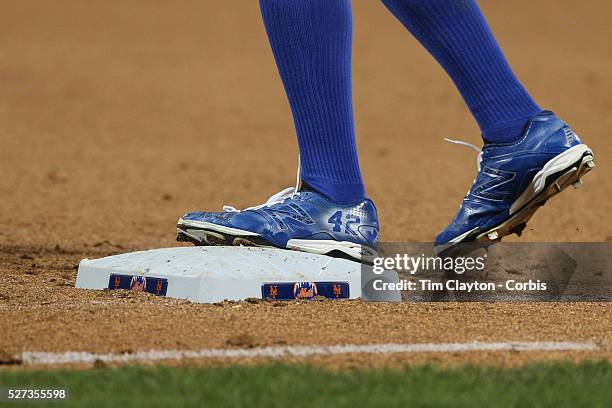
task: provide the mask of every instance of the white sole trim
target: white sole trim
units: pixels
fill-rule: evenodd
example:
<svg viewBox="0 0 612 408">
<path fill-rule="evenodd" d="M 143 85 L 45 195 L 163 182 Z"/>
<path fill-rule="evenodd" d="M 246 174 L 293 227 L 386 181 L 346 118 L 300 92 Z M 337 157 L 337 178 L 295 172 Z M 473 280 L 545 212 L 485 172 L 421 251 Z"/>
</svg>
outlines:
<svg viewBox="0 0 612 408">
<path fill-rule="evenodd" d="M 460 242 L 466 237 L 479 228 L 477 227 L 474 228 L 456 237 L 448 242 L 449 243 L 455 243 Z"/>
<path fill-rule="evenodd" d="M 552 175 L 569 168 L 581 159 L 586 152 L 591 151 L 586 144 L 581 144 L 573 147 L 555 157 L 546 163 L 542 169 L 534 177 L 531 183 L 512 205 L 509 211 L 510 215 L 512 215 L 539 194 L 545 187 L 547 178 Z"/>
<path fill-rule="evenodd" d="M 327 254 L 333 251 L 339 251 L 348 255 L 356 260 L 369 261 L 378 255 L 372 248 L 351 242 L 346 241 L 324 240 L 316 240 L 290 239 L 286 245 L 287 248 L 307 252 L 319 254 Z"/>
<path fill-rule="evenodd" d="M 259 236 L 259 234 L 252 232 L 235 228 L 227 227 L 212 223 L 203 221 L 187 220 L 183 220 L 182 218 L 178 220 L 177 225 L 181 226 L 199 228 L 237 236 Z"/>
</svg>

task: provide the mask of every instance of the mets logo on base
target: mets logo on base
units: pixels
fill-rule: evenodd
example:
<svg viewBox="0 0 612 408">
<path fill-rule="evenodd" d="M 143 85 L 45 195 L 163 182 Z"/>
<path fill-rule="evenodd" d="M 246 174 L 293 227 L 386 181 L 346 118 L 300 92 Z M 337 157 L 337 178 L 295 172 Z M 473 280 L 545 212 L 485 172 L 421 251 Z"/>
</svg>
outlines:
<svg viewBox="0 0 612 408">
<path fill-rule="evenodd" d="M 316 283 L 312 282 L 298 282 L 294 284 L 293 290 L 294 298 L 297 299 L 312 299 L 318 295 L 318 291 Z"/>
<path fill-rule="evenodd" d="M 306 299 L 313 299 L 316 297 L 323 297 L 331 299 L 349 299 L 349 282 L 270 282 L 268 283 L 263 283 L 261 288 L 262 292 L 262 299 L 283 300 Z"/>
<path fill-rule="evenodd" d="M 168 280 L 164 278 L 153 277 L 151 276 L 147 277 L 139 275 L 110 274 L 108 286 L 108 289 L 113 290 L 120 289 L 151 293 L 160 296 L 165 296 L 168 288 Z"/>
<path fill-rule="evenodd" d="M 136 276 L 133 276 L 130 282 L 130 290 L 135 291 L 146 291 L 146 283 L 147 285 L 146 277 L 142 276 L 134 275 Z"/>
</svg>

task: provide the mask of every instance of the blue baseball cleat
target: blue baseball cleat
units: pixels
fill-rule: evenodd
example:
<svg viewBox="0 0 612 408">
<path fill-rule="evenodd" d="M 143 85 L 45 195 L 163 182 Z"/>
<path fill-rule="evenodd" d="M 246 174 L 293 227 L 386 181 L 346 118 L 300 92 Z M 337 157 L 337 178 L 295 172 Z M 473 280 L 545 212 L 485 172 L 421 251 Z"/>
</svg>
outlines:
<svg viewBox="0 0 612 408">
<path fill-rule="evenodd" d="M 177 225 L 177 240 L 191 242 L 197 245 L 242 245 L 284 248 L 351 259 L 363 262 L 371 262 L 371 258 L 375 256 L 378 244 L 378 223 L 376 209 L 370 200 L 366 199 L 355 205 L 345 206 L 335 204 L 315 191 L 301 191 L 296 188 L 288 188 L 274 195 L 265 204 L 240 210 L 225 205 L 222 212 L 195 212 L 189 213 L 180 218 Z"/>
<path fill-rule="evenodd" d="M 486 144 L 482 150 L 468 143 L 448 140 L 452 142 L 471 146 L 480 152 L 478 162 L 478 174 L 470 190 L 465 197 L 459 211 L 448 227 L 437 236 L 435 244 L 438 254 L 449 251 L 461 243 L 480 243 L 486 245 L 500 241 L 502 237 L 514 233 L 520 236 L 528 221 L 539 207 L 543 205 L 548 199 L 571 185 L 577 188 L 581 185 L 581 177 L 594 167 L 593 153 L 578 137 L 570 127 L 550 111 L 543 111 L 532 118 L 527 125 L 523 137 L 516 142 L 505 144 Z"/>
</svg>

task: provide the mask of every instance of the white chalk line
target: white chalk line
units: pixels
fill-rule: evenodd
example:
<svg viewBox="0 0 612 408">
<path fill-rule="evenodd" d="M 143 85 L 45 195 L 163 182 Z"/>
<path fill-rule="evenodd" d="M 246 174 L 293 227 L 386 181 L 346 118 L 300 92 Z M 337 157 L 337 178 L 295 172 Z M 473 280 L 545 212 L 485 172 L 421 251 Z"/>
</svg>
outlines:
<svg viewBox="0 0 612 408">
<path fill-rule="evenodd" d="M 455 352 L 486 351 L 568 351 L 577 350 L 581 351 L 598 350 L 598 346 L 594 343 L 562 342 L 471 342 L 465 343 L 370 344 L 366 345 L 351 344 L 326 346 L 275 346 L 244 349 L 232 349 L 214 348 L 188 351 L 184 350 L 159 350 L 141 351 L 129 353 L 113 353 L 101 354 L 75 351 L 61 352 L 22 352 L 21 359 L 24 364 L 37 365 L 48 365 L 92 363 L 98 360 L 111 363 L 120 363 L 193 359 L 206 359 L 215 358 L 219 359 L 254 358 L 260 357 L 267 358 L 300 357 L 352 354 L 381 354 L 436 352 L 440 353 Z"/>
</svg>

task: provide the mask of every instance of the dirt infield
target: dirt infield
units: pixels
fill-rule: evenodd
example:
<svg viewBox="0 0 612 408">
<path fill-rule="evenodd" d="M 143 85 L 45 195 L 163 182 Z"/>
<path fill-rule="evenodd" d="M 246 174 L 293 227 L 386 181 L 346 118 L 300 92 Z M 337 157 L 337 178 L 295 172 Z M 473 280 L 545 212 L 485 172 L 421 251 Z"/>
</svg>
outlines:
<svg viewBox="0 0 612 408">
<path fill-rule="evenodd" d="M 175 220 L 187 210 L 255 205 L 293 182 L 298 158 L 290 113 L 260 19 L 257 1 L 205 2 L 66 1 L 48 2 L 26 1 L 0 4 L 0 329 L 0 363 L 19 363 L 10 357 L 24 351 L 62 351 L 119 352 L 169 348 L 187 350 L 208 347 L 494 341 L 589 341 L 600 345 L 596 352 L 500 352 L 403 355 L 381 358 L 371 355 L 312 359 L 352 365 L 431 361 L 516 364 L 529 359 L 612 357 L 612 306 L 608 303 L 502 303 L 370 304 L 361 302 L 255 303 L 246 302 L 202 305 L 132 293 L 91 292 L 74 289 L 78 260 L 140 249 L 174 246 Z M 354 99 L 361 161 L 368 193 L 378 206 L 384 241 L 431 241 L 453 216 L 477 169 L 473 152 L 442 142 L 443 136 L 479 143 L 479 132 L 451 82 L 433 60 L 378 2 L 355 0 Z M 536 214 L 521 239 L 528 241 L 612 241 L 611 171 L 612 87 L 609 46 L 612 5 L 603 1 L 524 1 L 483 3 L 483 9 L 516 72 L 541 106 L 552 109 L 570 123 L 596 154 L 597 168 L 587 176 L 582 190 L 565 192 Z"/>
</svg>

